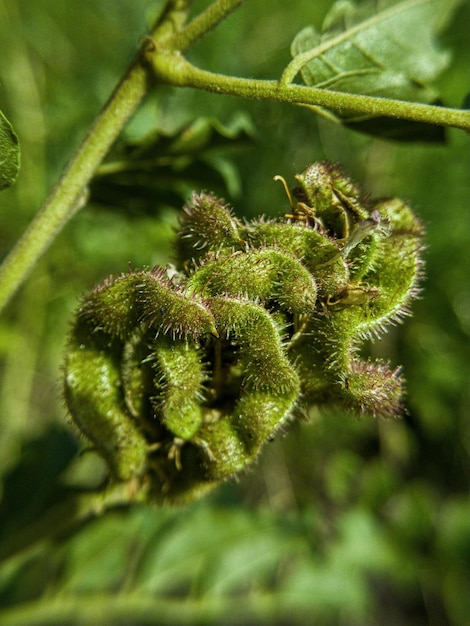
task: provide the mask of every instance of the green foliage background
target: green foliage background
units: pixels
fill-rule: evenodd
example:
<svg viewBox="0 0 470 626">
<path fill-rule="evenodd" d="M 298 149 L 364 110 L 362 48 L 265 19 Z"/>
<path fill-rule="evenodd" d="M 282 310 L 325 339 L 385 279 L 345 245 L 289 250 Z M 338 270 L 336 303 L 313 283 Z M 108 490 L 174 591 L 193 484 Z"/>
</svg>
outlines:
<svg viewBox="0 0 470 626">
<path fill-rule="evenodd" d="M 470 379 L 470 233 L 467 210 L 470 187 L 468 135 L 450 130 L 446 145 L 396 144 L 358 134 L 289 105 L 247 101 L 184 90 L 163 89 L 146 102 L 126 132 L 133 140 L 154 128 L 170 134 L 197 116 L 214 117 L 229 126 L 242 115 L 256 129 L 251 141 L 234 142 L 233 150 L 212 151 L 209 162 L 220 174 L 207 181 L 207 168 L 193 167 L 190 179 L 173 185 L 179 197 L 202 184 L 232 201 L 239 216 L 277 215 L 287 207 L 284 192 L 271 178 L 278 173 L 290 180 L 315 159 L 336 160 L 373 195 L 395 195 L 410 201 L 427 227 L 426 279 L 421 299 L 413 307 L 413 317 L 367 349 L 405 367 L 409 414 L 397 422 L 358 421 L 341 414 L 311 412 L 307 421 L 292 425 L 285 436 L 268 445 L 254 468 L 200 502 L 173 510 L 137 506 L 113 511 L 49 542 L 40 542 L 4 560 L 0 568 L 0 600 L 5 624 L 297 623 L 302 624 L 463 624 L 470 618 Z M 0 323 L 0 462 L 3 490 L 0 512 L 0 555 L 6 555 L 31 526 L 64 497 L 69 485 L 98 485 L 104 471 L 92 456 L 77 457 L 78 442 L 68 427 L 60 390 L 60 367 L 68 321 L 81 292 L 110 274 L 169 261 L 177 210 L 154 197 L 146 212 L 89 204 L 67 226 L 7 310 Z M 152 0 L 84 0 L 78 4 L 43 0 L 0 0 L 0 104 L 21 139 L 22 169 L 16 185 L 0 196 L 0 253 L 3 257 L 34 215 L 44 196 L 117 81 L 158 8 Z M 296 33 L 309 22 L 319 25 L 332 2 L 251 1 L 196 47 L 189 57 L 200 66 L 236 75 L 277 78 L 289 60 L 289 45 Z M 455 59 L 438 84 L 447 105 L 460 107 L 468 87 L 470 5 L 465 2 L 443 37 Z M 195 2 L 198 11 L 209 2 Z"/>
</svg>

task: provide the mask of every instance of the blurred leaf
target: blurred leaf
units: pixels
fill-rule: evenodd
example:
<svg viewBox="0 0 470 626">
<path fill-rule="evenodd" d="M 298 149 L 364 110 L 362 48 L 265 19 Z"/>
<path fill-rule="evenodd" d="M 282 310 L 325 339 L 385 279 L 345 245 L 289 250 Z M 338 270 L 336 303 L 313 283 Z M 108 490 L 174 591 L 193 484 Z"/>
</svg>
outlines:
<svg viewBox="0 0 470 626">
<path fill-rule="evenodd" d="M 338 526 L 336 538 L 322 552 L 322 540 L 314 529 L 315 512 L 309 508 L 303 516 L 275 514 L 269 511 L 256 511 L 199 504 L 185 509 L 158 510 L 143 507 L 113 512 L 90 523 L 65 542 L 26 558 L 8 572 L 0 569 L 0 591 L 4 597 L 4 604 L 18 611 L 16 618 L 19 624 L 23 604 L 28 616 L 27 624 L 127 624 L 125 614 L 117 621 L 115 605 L 130 607 L 136 598 L 147 599 L 132 617 L 133 625 L 163 623 L 148 612 L 152 602 L 174 602 L 172 624 L 256 624 L 308 624 L 312 615 L 333 616 L 347 611 L 351 624 L 364 622 L 372 602 L 371 575 L 398 567 L 392 548 L 380 524 L 366 511 L 349 512 Z M 55 596 L 53 606 L 64 611 L 49 622 L 50 603 L 32 600 L 52 590 Z M 93 620 L 87 622 L 89 607 L 95 603 L 97 612 Z M 7 614 L 0 614 L 1 623 L 15 623 Z M 193 609 L 190 616 L 185 609 L 188 605 Z M 70 620 L 70 606 L 75 610 Z"/>
<path fill-rule="evenodd" d="M 373 118 L 348 122 L 344 122 L 346 126 L 354 130 L 386 139 L 407 142 L 421 142 L 444 143 L 446 140 L 446 129 L 441 126 L 433 125 L 420 122 L 378 116 Z"/>
<path fill-rule="evenodd" d="M 439 517 L 437 526 L 439 531 L 438 545 L 440 560 L 444 567 L 460 567 L 467 570 L 467 575 L 470 575 L 468 568 L 470 561 L 470 500 L 468 495 L 464 496 L 459 496 L 449 499 L 439 512 Z"/>
<path fill-rule="evenodd" d="M 12 125 L 0 110 L 0 190 L 4 189 L 14 184 L 19 170 L 20 162 L 20 153 L 18 137 L 14 131 Z"/>
<path fill-rule="evenodd" d="M 466 94 L 464 100 L 462 104 L 462 109 L 470 109 L 470 92 Z"/>
<path fill-rule="evenodd" d="M 307 611 L 314 608 L 327 616 L 348 614 L 348 623 L 357 624 L 364 623 L 364 616 L 370 614 L 372 601 L 370 583 L 370 577 L 375 574 L 398 571 L 399 565 L 393 547 L 382 527 L 368 512 L 358 507 L 345 513 L 336 531 L 335 541 L 330 544 L 326 553 L 321 559 L 307 558 L 300 560 L 298 565 L 292 569 L 284 588 L 284 592 L 297 598 L 297 605 Z"/>
<path fill-rule="evenodd" d="M 77 453 L 78 446 L 75 439 L 70 432 L 57 426 L 53 426 L 36 439 L 31 440 L 25 443 L 18 463 L 4 478 L 2 498 L 0 505 L 0 545 L 9 541 L 11 536 L 15 534 L 19 529 L 33 522 L 47 511 L 50 506 L 62 500 L 66 491 L 59 479 L 60 475 Z"/>
<path fill-rule="evenodd" d="M 301 534 L 288 524 L 282 524 L 269 514 L 251 514 L 247 511 L 232 509 L 209 509 L 201 507 L 178 520 L 178 524 L 167 528 L 166 532 L 155 537 L 145 554 L 139 584 L 146 591 L 170 592 L 176 589 L 195 589 L 197 594 L 220 595 L 234 593 L 248 593 L 275 581 L 274 573 L 285 558 L 306 548 Z"/>
<path fill-rule="evenodd" d="M 109 515 L 90 525 L 71 540 L 68 548 L 62 588 L 68 593 L 108 591 L 124 585 L 127 591 L 180 596 L 190 592 L 196 596 L 250 592 L 273 581 L 272 574 L 285 557 L 302 552 L 306 546 L 298 527 L 281 523 L 269 514 L 252 514 L 244 510 L 210 508 L 197 506 L 186 510 L 135 510 L 124 515 Z"/>
<path fill-rule="evenodd" d="M 291 50 L 294 60 L 291 64 L 300 70 L 302 78 L 306 85 L 324 89 L 433 104 L 438 103 L 438 94 L 430 85 L 447 66 L 450 60 L 450 54 L 440 49 L 436 41 L 436 36 L 461 0 L 405 0 L 398 3 L 394 0 L 367 1 L 357 4 L 350 0 L 338 0 L 326 16 L 321 34 L 311 25 L 300 31 L 292 43 Z M 399 140 L 443 141 L 443 131 L 439 128 L 429 130 L 428 125 L 414 122 L 376 118 L 348 113 L 344 115 L 328 112 L 329 117 L 346 120 L 352 127 L 363 132 Z"/>
<path fill-rule="evenodd" d="M 121 144 L 99 170 L 91 186 L 91 200 L 101 205 L 137 214 L 156 213 L 159 206 L 165 205 L 179 208 L 186 198 L 189 191 L 195 188 L 215 188 L 217 179 L 219 189 L 228 190 L 233 197 L 240 193 L 240 183 L 236 169 L 225 155 L 227 149 L 244 148 L 253 142 L 254 130 L 248 117 L 236 114 L 226 126 L 213 118 L 201 117 L 186 125 L 174 134 L 154 132 L 140 140 Z"/>
</svg>

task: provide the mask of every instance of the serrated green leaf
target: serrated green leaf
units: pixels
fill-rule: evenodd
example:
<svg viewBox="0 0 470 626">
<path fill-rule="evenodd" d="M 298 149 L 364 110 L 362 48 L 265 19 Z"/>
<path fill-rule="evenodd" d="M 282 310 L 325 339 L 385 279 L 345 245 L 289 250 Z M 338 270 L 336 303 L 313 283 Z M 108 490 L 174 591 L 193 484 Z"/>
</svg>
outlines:
<svg viewBox="0 0 470 626">
<path fill-rule="evenodd" d="M 301 72 L 306 84 L 335 90 L 362 93 L 428 102 L 435 98 L 435 93 L 427 85 L 436 78 L 448 64 L 450 59 L 448 52 L 439 49 L 435 40 L 436 28 L 436 11 L 446 6 L 450 13 L 456 3 L 439 0 L 407 0 L 398 3 L 387 0 L 365 3 L 358 6 L 347 0 L 341 0 L 335 4 L 325 20 L 322 35 L 311 26 L 304 29 L 297 35 L 292 44 L 292 53 L 294 57 L 305 54 Z"/>
<path fill-rule="evenodd" d="M 439 47 L 436 36 L 450 17 L 460 0 L 407 0 L 400 2 L 392 0 L 367 1 L 359 4 L 349 0 L 340 0 L 335 3 L 325 19 L 321 34 L 312 26 L 308 26 L 298 33 L 291 45 L 291 52 L 294 58 L 283 75 L 291 80 L 298 71 L 306 85 L 331 90 L 426 103 L 436 103 L 439 96 L 431 84 L 449 64 L 450 54 Z M 388 124 L 383 133 L 376 123 L 371 129 L 364 122 L 371 118 L 352 114 L 341 115 L 335 112 L 337 119 L 347 119 L 348 123 L 361 122 L 363 131 L 395 138 L 409 138 L 409 132 L 416 134 L 413 138 L 428 140 L 440 140 L 442 135 L 422 133 L 422 128 L 410 128 L 409 121 L 405 130 L 400 130 L 401 122 Z"/>
<path fill-rule="evenodd" d="M 19 170 L 20 162 L 20 153 L 18 137 L 14 131 L 12 125 L 0 110 L 0 190 L 4 189 L 14 184 Z"/>
</svg>

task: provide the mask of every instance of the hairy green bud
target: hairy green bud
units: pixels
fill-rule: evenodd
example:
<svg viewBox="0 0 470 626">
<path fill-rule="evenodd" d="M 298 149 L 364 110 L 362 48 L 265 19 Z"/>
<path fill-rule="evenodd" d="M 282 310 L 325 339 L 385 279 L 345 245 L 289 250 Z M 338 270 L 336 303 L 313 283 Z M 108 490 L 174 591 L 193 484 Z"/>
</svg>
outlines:
<svg viewBox="0 0 470 626">
<path fill-rule="evenodd" d="M 193 193 L 191 202 L 184 207 L 184 215 L 181 221 L 182 225 L 176 244 L 177 255 L 186 260 L 199 258 L 210 252 L 217 252 L 223 249 L 243 249 L 244 243 L 240 236 L 240 223 L 232 214 L 230 207 L 212 194 L 201 193 L 200 195 Z"/>
<path fill-rule="evenodd" d="M 290 193 L 286 186 L 290 207 L 280 219 L 239 222 L 225 202 L 210 194 L 195 194 L 182 213 L 176 243 L 176 267 L 133 272 L 107 280 L 82 298 L 72 329 L 65 359 L 65 397 L 74 422 L 108 463 L 113 479 L 140 485 L 149 499 L 164 502 L 182 502 L 198 497 L 255 460 L 263 445 L 294 416 L 297 405 L 340 405 L 359 414 L 377 417 L 398 416 L 403 410 L 403 383 L 400 370 L 380 361 L 362 361 L 357 354 L 362 339 L 380 334 L 406 314 L 421 273 L 422 226 L 409 207 L 399 199 L 370 200 L 336 166 L 317 162 L 295 177 L 300 185 Z"/>
</svg>

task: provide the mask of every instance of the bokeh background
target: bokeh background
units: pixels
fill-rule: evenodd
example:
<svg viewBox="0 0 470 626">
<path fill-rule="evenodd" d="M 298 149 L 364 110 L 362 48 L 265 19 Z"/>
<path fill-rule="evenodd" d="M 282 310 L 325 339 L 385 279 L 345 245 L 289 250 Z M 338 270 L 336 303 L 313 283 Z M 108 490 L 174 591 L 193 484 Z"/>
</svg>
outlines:
<svg viewBox="0 0 470 626">
<path fill-rule="evenodd" d="M 460 626 L 470 623 L 470 223 L 468 215 L 470 172 L 469 136 L 449 129 L 445 144 L 395 143 L 363 135 L 314 116 L 309 110 L 282 104 L 248 101 L 185 90 L 163 88 L 148 98 L 124 134 L 129 142 L 159 131 L 165 150 L 177 130 L 199 118 L 198 128 L 223 126 L 198 154 L 171 159 L 145 193 L 127 182 L 125 201 L 117 203 L 114 185 L 92 187 L 91 202 L 67 225 L 2 316 L 0 323 L 0 557 L 0 602 L 6 624 L 274 624 Z M 91 453 L 80 455 L 83 443 L 69 425 L 61 393 L 61 363 L 70 317 L 82 292 L 110 274 L 171 261 L 171 237 L 180 206 L 191 189 L 212 189 L 234 204 L 238 216 L 277 215 L 286 210 L 286 196 L 273 176 L 280 173 L 290 181 L 311 162 L 325 158 L 339 163 L 374 196 L 396 195 L 412 203 L 427 229 L 426 275 L 420 300 L 413 304 L 413 316 L 365 350 L 405 367 L 408 415 L 393 421 L 358 420 L 342 413 L 313 410 L 263 451 L 258 463 L 237 480 L 227 483 L 200 502 L 171 510 L 140 506 L 119 508 L 70 531 L 56 532 L 52 526 L 50 539 L 27 543 L 28 530 L 42 519 L 44 534 L 58 519 L 46 517 L 65 497 L 69 487 L 98 485 L 104 470 Z M 23 165 L 16 185 L 0 195 L 0 256 L 4 256 L 26 227 L 125 68 L 163 2 L 147 0 L 82 0 L 78 2 L 0 0 L 0 106 L 19 133 Z M 305 24 L 320 24 L 332 1 L 251 0 L 191 52 L 190 58 L 202 67 L 245 77 L 277 78 L 288 62 L 290 41 Z M 454 55 L 437 86 L 446 105 L 460 107 L 468 90 L 470 3 L 463 2 L 440 40 Z M 196 0 L 195 13 L 209 3 Z"/>
</svg>

